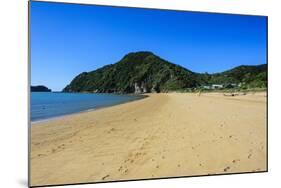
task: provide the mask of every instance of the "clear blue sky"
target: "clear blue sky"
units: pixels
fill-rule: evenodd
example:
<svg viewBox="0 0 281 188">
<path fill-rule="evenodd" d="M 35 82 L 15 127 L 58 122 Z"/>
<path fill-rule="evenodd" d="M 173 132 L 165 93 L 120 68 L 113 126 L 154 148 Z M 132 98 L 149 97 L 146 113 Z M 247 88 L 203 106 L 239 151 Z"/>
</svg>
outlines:
<svg viewBox="0 0 281 188">
<path fill-rule="evenodd" d="M 211 73 L 223 71 L 239 65 L 254 65 L 266 63 L 266 17 L 200 13 L 142 9 L 109 7 L 54 3 L 31 2 L 31 85 L 45 85 L 55 91 L 60 91 L 78 74 L 85 71 L 92 71 L 105 65 L 115 63 L 128 53 L 134 51 L 151 51 L 162 58 L 196 72 L 207 72 Z"/>
</svg>

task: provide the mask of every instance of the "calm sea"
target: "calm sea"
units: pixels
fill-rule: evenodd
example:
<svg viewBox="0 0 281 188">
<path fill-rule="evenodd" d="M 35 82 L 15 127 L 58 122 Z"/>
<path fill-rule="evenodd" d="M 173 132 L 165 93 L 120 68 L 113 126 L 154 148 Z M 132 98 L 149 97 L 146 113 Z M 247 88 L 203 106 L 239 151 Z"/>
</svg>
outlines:
<svg viewBox="0 0 281 188">
<path fill-rule="evenodd" d="M 93 109 L 119 104 L 138 99 L 143 98 L 143 96 L 133 95 L 126 95 L 104 94 L 95 94 L 73 93 L 39 92 L 31 92 L 31 121 L 36 121 L 55 117 L 74 113 L 88 110 Z"/>
</svg>

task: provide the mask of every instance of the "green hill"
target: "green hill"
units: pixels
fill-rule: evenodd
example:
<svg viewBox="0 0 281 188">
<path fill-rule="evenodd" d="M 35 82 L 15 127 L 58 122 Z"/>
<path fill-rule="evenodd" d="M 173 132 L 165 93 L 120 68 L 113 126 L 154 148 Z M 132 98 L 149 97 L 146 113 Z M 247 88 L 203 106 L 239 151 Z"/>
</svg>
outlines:
<svg viewBox="0 0 281 188">
<path fill-rule="evenodd" d="M 51 92 L 51 89 L 47 88 L 48 87 L 41 85 L 37 85 L 39 86 L 31 86 L 30 91 L 33 92 Z"/>
<path fill-rule="evenodd" d="M 111 64 L 90 72 L 84 72 L 75 77 L 63 90 L 65 92 L 84 92 L 107 93 L 131 93 L 154 92 L 163 92 L 179 90 L 190 88 L 196 88 L 206 84 L 242 83 L 241 82 L 255 86 L 262 87 L 266 86 L 266 65 L 254 66 L 241 66 L 221 73 L 213 74 L 201 74 L 193 72 L 185 68 L 167 61 L 157 56 L 150 52 L 138 52 L 134 53 L 130 53 L 126 55 L 118 62 L 114 64 Z"/>
<path fill-rule="evenodd" d="M 223 84 L 232 83 L 239 84 L 239 83 L 243 86 L 241 87 L 250 88 L 266 88 L 267 86 L 267 67 L 268 66 L 265 64 L 254 66 L 248 66 L 244 65 L 236 67 L 230 70 L 222 72 L 223 73 L 218 73 L 210 75 L 208 82 L 211 83 Z"/>
<path fill-rule="evenodd" d="M 195 87 L 200 84 L 196 81 L 197 74 L 194 73 L 180 66 L 176 65 L 164 60 L 150 52 L 138 52 L 136 53 L 130 53 L 122 58 L 120 61 L 115 64 L 105 66 L 92 72 L 84 72 L 77 76 L 63 91 L 70 92 L 79 92 L 83 91 L 92 92 L 103 92 L 107 93 L 116 92 L 124 93 L 143 92 L 151 92 L 155 91 L 160 92 L 171 90 L 177 90 L 183 88 L 188 88 Z"/>
</svg>

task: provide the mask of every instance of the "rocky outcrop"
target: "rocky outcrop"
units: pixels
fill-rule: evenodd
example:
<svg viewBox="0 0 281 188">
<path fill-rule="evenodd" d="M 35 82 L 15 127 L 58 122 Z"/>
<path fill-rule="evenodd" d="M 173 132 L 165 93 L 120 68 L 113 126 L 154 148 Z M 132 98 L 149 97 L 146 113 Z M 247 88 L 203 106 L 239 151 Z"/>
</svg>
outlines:
<svg viewBox="0 0 281 188">
<path fill-rule="evenodd" d="M 140 82 L 142 83 L 140 84 L 136 82 L 134 84 L 134 93 L 137 94 L 145 93 L 149 92 L 147 86 L 148 85 L 144 82 Z"/>
</svg>

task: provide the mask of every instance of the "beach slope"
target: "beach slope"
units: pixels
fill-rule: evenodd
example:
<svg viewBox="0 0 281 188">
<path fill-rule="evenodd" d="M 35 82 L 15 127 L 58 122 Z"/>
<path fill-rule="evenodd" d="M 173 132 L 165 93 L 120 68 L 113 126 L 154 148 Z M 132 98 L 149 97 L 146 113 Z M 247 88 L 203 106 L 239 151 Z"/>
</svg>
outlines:
<svg viewBox="0 0 281 188">
<path fill-rule="evenodd" d="M 266 136 L 266 100 L 265 93 L 248 94 L 244 96 L 236 96 L 232 97 L 217 93 L 211 94 L 201 94 L 170 93 L 166 94 L 150 94 L 148 98 L 94 111 L 80 113 L 42 122 L 31 124 L 31 152 L 30 156 L 31 174 L 31 186 L 42 185 L 65 184 L 153 178 L 231 173 L 263 171 L 267 171 L 266 154 L 267 149 Z"/>
</svg>

